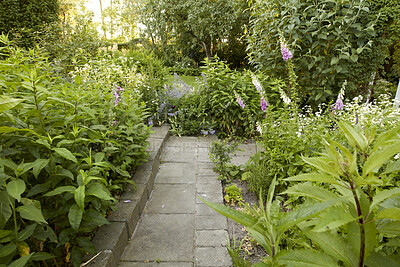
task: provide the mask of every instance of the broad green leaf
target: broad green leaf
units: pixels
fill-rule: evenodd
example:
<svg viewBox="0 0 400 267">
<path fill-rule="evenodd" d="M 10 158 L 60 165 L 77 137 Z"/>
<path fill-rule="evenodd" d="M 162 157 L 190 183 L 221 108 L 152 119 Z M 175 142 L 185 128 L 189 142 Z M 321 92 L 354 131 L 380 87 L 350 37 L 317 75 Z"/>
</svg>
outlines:
<svg viewBox="0 0 400 267">
<path fill-rule="evenodd" d="M 284 232 L 294 225 L 295 225 L 303 221 L 307 220 L 316 216 L 321 212 L 326 209 L 344 200 L 344 198 L 337 198 L 333 199 L 311 205 L 303 205 L 296 209 L 282 215 L 278 223 L 278 228 L 280 233 Z"/>
<path fill-rule="evenodd" d="M 29 260 L 35 253 L 34 252 L 32 253 L 27 255 L 20 258 L 8 265 L 8 267 L 24 267 L 27 263 Z"/>
<path fill-rule="evenodd" d="M 276 185 L 276 178 L 274 178 L 271 183 L 268 192 L 266 206 L 266 213 L 267 213 L 269 217 L 269 215 L 271 212 L 271 208 L 274 194 Z M 261 193 L 262 193 L 260 190 L 260 200 L 262 199 L 261 197 Z M 262 200 L 260 203 L 262 207 Z M 261 206 L 262 210 L 264 210 L 263 206 L 262 208 Z"/>
<path fill-rule="evenodd" d="M 303 161 L 304 161 L 310 165 L 314 166 L 314 167 L 323 172 L 327 174 L 329 174 L 335 177 L 339 177 L 340 175 L 335 169 L 333 165 L 331 165 L 335 163 L 334 162 L 328 158 L 323 157 L 319 157 L 307 158 L 303 157 Z"/>
<path fill-rule="evenodd" d="M 380 167 L 392 157 L 396 154 L 400 152 L 400 141 L 397 141 L 397 142 L 393 144 L 376 151 L 373 152 L 368 158 L 364 165 L 363 171 L 363 175 L 366 177 L 370 172 L 374 172 L 379 170 Z"/>
<path fill-rule="evenodd" d="M 0 240 L 4 238 L 5 237 L 9 236 L 10 235 L 15 233 L 11 230 L 0 230 Z"/>
<path fill-rule="evenodd" d="M 281 194 L 286 194 L 298 196 L 304 196 L 312 198 L 321 201 L 332 199 L 334 199 L 338 197 L 336 194 L 322 187 L 313 185 L 308 183 L 301 183 L 293 186 L 289 188 Z"/>
<path fill-rule="evenodd" d="M 384 174 L 393 173 L 391 172 L 396 172 L 400 171 L 400 160 L 395 160 L 397 161 L 393 161 L 388 164 L 384 172 L 382 173 Z"/>
<path fill-rule="evenodd" d="M 397 126 L 390 130 L 379 135 L 376 139 L 373 146 L 373 151 L 375 151 L 382 147 L 385 143 L 389 141 L 398 139 L 399 138 L 398 135 L 400 132 L 400 126 Z"/>
<path fill-rule="evenodd" d="M 31 204 L 25 204 L 27 205 L 20 206 L 15 209 L 20 213 L 20 215 L 21 217 L 27 220 L 29 220 L 41 223 L 47 223 L 43 216 L 43 215 L 40 209 Z"/>
<path fill-rule="evenodd" d="M 74 197 L 77 204 L 83 209 L 84 209 L 85 192 L 85 186 L 81 185 L 83 186 L 80 186 L 75 190 Z"/>
<path fill-rule="evenodd" d="M 35 223 L 30 225 L 29 225 L 23 230 L 19 232 L 18 231 L 17 241 L 23 241 L 31 236 L 34 232 L 36 228 L 37 224 Z"/>
<path fill-rule="evenodd" d="M 18 179 L 14 180 L 13 180 L 8 183 L 6 189 L 9 195 L 14 198 L 19 202 L 20 202 L 21 198 L 21 194 L 25 192 L 26 186 L 24 180 Z"/>
<path fill-rule="evenodd" d="M 37 159 L 37 160 L 33 162 L 33 173 L 36 179 L 37 179 L 39 174 L 41 170 L 49 164 L 50 160 L 48 159 Z"/>
<path fill-rule="evenodd" d="M 88 115 L 92 118 L 95 119 L 96 117 L 96 116 L 93 110 L 88 107 L 86 107 L 81 105 L 80 104 L 79 109 L 81 109 Z"/>
<path fill-rule="evenodd" d="M 105 200 L 112 200 L 111 194 L 105 189 L 103 185 L 97 182 L 89 185 L 85 192 L 86 196 L 94 196 L 100 199 Z"/>
<path fill-rule="evenodd" d="M 82 220 L 83 214 L 83 209 L 82 209 L 76 204 L 74 204 L 70 209 L 68 215 L 68 217 L 71 227 L 76 230 L 78 229 Z"/>
<path fill-rule="evenodd" d="M 278 258 L 278 263 L 289 267 L 293 266 L 294 267 L 314 267 L 312 266 L 319 267 L 340 267 L 335 260 L 327 254 L 320 251 L 308 249 L 299 249 L 297 250 L 291 250 L 287 252 L 283 253 Z"/>
<path fill-rule="evenodd" d="M 6 245 L 1 248 L 0 253 L 0 258 L 6 257 L 7 256 L 13 253 L 17 250 L 17 245 L 14 243 L 10 243 Z"/>
<path fill-rule="evenodd" d="M 48 97 L 48 100 L 53 100 L 60 103 L 67 105 L 73 108 L 75 108 L 75 105 L 67 101 L 60 99 L 56 97 Z"/>
<path fill-rule="evenodd" d="M 317 222 L 314 228 L 313 229 L 314 232 L 323 232 L 329 230 L 336 229 L 350 222 L 355 221 L 358 219 L 354 217 L 349 213 L 350 212 L 345 210 L 345 207 L 341 206 L 336 206 L 338 207 L 333 207 L 329 209 L 324 212 L 318 217 Z"/>
<path fill-rule="evenodd" d="M 366 137 L 362 134 L 356 131 L 349 123 L 344 121 L 339 121 L 338 125 L 341 130 L 345 135 L 350 144 L 354 147 L 358 147 L 363 151 L 365 151 L 367 147 L 368 143 Z"/>
<path fill-rule="evenodd" d="M 390 235 L 400 235 L 400 221 L 386 220 L 384 220 L 377 224 L 377 229 L 379 233 Z"/>
<path fill-rule="evenodd" d="M 245 213 L 237 211 L 233 209 L 226 207 L 225 205 L 209 202 L 199 197 L 198 198 L 210 207 L 215 210 L 219 213 L 241 224 L 246 227 L 251 227 L 251 228 L 255 227 L 258 228 L 253 230 L 259 230 L 262 234 L 262 228 L 256 226 L 258 221 L 257 219 Z"/>
<path fill-rule="evenodd" d="M 400 195 L 400 188 L 393 188 L 393 189 L 381 191 L 377 193 L 376 194 L 374 197 L 370 207 L 371 210 L 385 200 L 391 197 L 398 195 Z"/>
<path fill-rule="evenodd" d="M 389 208 L 381 211 L 376 217 L 376 219 L 385 219 L 400 220 L 400 209 L 398 208 Z"/>
<path fill-rule="evenodd" d="M 1 190 L 0 193 L 0 228 L 2 229 L 5 225 L 11 216 L 12 216 L 12 212 L 10 200 L 7 192 L 3 190 Z"/>
<path fill-rule="evenodd" d="M 105 156 L 105 153 L 103 152 L 99 152 L 95 154 L 95 162 L 98 163 L 102 162 Z"/>
<path fill-rule="evenodd" d="M 254 230 L 250 227 L 247 227 L 246 229 L 251 236 L 252 237 L 257 241 L 257 243 L 261 245 L 269 255 L 272 255 L 273 254 L 272 247 L 272 240 L 269 240 L 273 238 L 274 239 L 273 241 L 275 241 L 275 239 L 274 233 L 262 232 L 262 233 L 258 231 Z M 277 247 L 275 251 L 279 249 Z"/>
<path fill-rule="evenodd" d="M 334 65 L 338 63 L 339 62 L 339 58 L 335 57 L 332 57 L 331 61 L 331 65 Z"/>
<path fill-rule="evenodd" d="M 4 112 L 5 111 L 13 108 L 25 100 L 21 99 L 16 99 L 10 98 L 6 96 L 0 96 L 0 112 Z"/>
<path fill-rule="evenodd" d="M 400 266 L 400 262 L 394 258 L 377 253 L 373 253 L 367 258 L 366 259 L 366 263 L 368 267 L 396 267 Z"/>
<path fill-rule="evenodd" d="M 94 254 L 96 253 L 96 248 L 92 241 L 90 237 L 81 236 L 76 239 L 78 243 L 79 247 L 83 248 L 86 252 Z"/>
<path fill-rule="evenodd" d="M 40 240 L 44 241 L 47 239 L 51 242 L 58 243 L 58 239 L 57 236 L 52 228 L 46 225 L 38 225 L 33 236 L 37 239 Z"/>
<path fill-rule="evenodd" d="M 50 253 L 44 252 L 34 252 L 36 253 L 32 256 L 30 260 L 35 261 L 42 261 L 54 258 L 56 256 L 51 255 Z"/>
<path fill-rule="evenodd" d="M 76 158 L 68 149 L 64 148 L 53 148 L 53 149 L 57 154 L 66 159 L 69 160 L 74 161 L 72 162 L 77 163 L 77 159 Z"/>
<path fill-rule="evenodd" d="M 28 129 L 22 129 L 11 127 L 5 126 L 1 126 L 0 129 L 0 134 L 2 133 L 6 133 L 19 131 L 23 131 L 32 133 L 38 136 L 39 136 L 39 134 L 32 130 Z"/>
<path fill-rule="evenodd" d="M 352 251 L 349 246 L 343 238 L 337 234 L 333 234 L 332 232 L 321 232 L 319 233 L 303 229 L 303 233 L 309 238 L 326 253 L 330 255 L 335 259 L 343 262 L 345 266 L 357 266 L 357 258 Z"/>
<path fill-rule="evenodd" d="M 60 186 L 62 187 L 57 187 L 56 189 L 45 194 L 44 196 L 52 196 L 60 194 L 66 192 L 74 193 L 76 189 L 75 187 L 71 186 Z"/>
<path fill-rule="evenodd" d="M 298 175 L 283 179 L 283 180 L 288 181 L 303 181 L 318 182 L 332 184 L 343 185 L 340 183 L 330 175 L 318 173 L 305 173 L 307 174 L 302 174 Z"/>
</svg>

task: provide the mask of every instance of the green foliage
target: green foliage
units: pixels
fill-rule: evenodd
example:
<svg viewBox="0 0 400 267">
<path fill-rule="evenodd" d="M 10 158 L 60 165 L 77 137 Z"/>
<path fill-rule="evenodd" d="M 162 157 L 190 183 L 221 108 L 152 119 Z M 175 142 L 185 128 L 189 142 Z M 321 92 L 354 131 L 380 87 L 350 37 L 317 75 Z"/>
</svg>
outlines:
<svg viewBox="0 0 400 267">
<path fill-rule="evenodd" d="M 232 259 L 233 263 L 233 266 L 242 267 L 250 267 L 251 265 L 251 263 L 245 260 L 240 254 L 241 248 L 243 244 L 244 238 L 237 246 L 237 241 L 235 237 L 234 237 L 232 242 L 229 242 L 228 240 L 227 249 L 229 254 Z"/>
<path fill-rule="evenodd" d="M 240 72 L 231 70 L 226 64 L 221 61 L 207 62 L 207 67 L 203 72 L 206 77 L 206 88 L 203 93 L 207 100 L 207 110 L 212 119 L 219 127 L 220 132 L 218 137 L 224 137 L 233 135 L 243 137 L 251 137 L 256 135 L 256 123 L 262 120 L 265 115 L 260 106 L 260 94 L 252 83 L 253 79 L 253 74 L 249 71 Z M 279 88 L 283 85 L 280 80 L 271 78 L 268 76 L 262 76 L 258 75 L 263 88 L 261 93 L 268 97 L 268 102 L 276 103 L 279 98 Z M 244 109 L 237 103 L 237 96 L 241 99 L 245 105 Z"/>
<path fill-rule="evenodd" d="M 237 151 L 238 143 L 234 142 L 228 142 L 226 140 L 222 141 L 215 141 L 211 142 L 209 150 L 209 155 L 215 166 L 214 166 L 213 170 L 221 175 L 220 176 L 219 179 L 229 181 L 235 179 L 236 177 L 240 177 L 241 173 L 240 167 L 234 165 L 230 163 L 231 161 L 231 155 Z"/>
<path fill-rule="evenodd" d="M 8 34 L 10 38 L 16 42 L 20 47 L 33 47 L 36 40 L 36 32 L 41 32 L 42 27 L 46 24 L 58 21 L 59 4 L 57 0 L 41 0 L 43 1 L 31 0 L 26 1 L 18 0 L 4 0 L 0 2 L 0 34 Z"/>
<path fill-rule="evenodd" d="M 377 257 L 376 252 L 390 261 L 391 256 L 395 251 L 390 252 L 381 250 L 388 240 L 396 239 L 400 233 L 398 231 L 390 236 L 386 234 L 381 225 L 386 223 L 400 220 L 392 206 L 386 204 L 396 199 L 400 192 L 397 188 L 393 188 L 394 182 L 387 176 L 386 163 L 396 154 L 400 152 L 399 126 L 376 137 L 374 131 L 367 129 L 363 130 L 358 127 L 353 127 L 345 122 L 339 122 L 338 126 L 346 138 L 346 145 L 333 141 L 327 141 L 325 151 L 320 157 L 310 158 L 304 158 L 305 162 L 317 169 L 317 173 L 311 173 L 307 176 L 296 176 L 284 179 L 290 181 L 308 181 L 308 183 L 299 184 L 290 188 L 285 192 L 291 195 L 304 196 L 321 201 L 325 201 L 317 196 L 311 188 L 321 188 L 321 182 L 327 185 L 331 185 L 331 190 L 325 189 L 327 198 L 342 199 L 340 206 L 328 209 L 301 227 L 302 231 L 326 254 L 334 259 L 353 265 L 363 266 Z M 378 235 L 385 238 L 379 245 Z M 322 175 L 326 175 L 326 179 L 318 179 Z M 308 185 L 310 188 L 301 188 Z"/>
<path fill-rule="evenodd" d="M 287 39 L 289 49 L 294 54 L 293 61 L 299 84 L 299 96 L 303 97 L 303 101 L 313 105 L 317 105 L 330 99 L 338 92 L 344 80 L 349 82 L 349 92 L 360 90 L 365 92 L 373 76 L 383 65 L 386 55 L 382 46 L 375 42 L 375 38 L 379 39 L 375 27 L 377 14 L 369 9 L 368 1 L 341 1 L 337 0 L 315 1 L 308 0 L 304 1 L 254 1 L 251 8 L 253 15 L 250 28 L 248 49 L 252 63 L 260 69 L 273 73 L 280 78 L 285 71 L 280 51 L 279 32 Z"/>
<path fill-rule="evenodd" d="M 91 57 L 95 57 L 98 53 L 100 47 L 105 45 L 103 41 L 100 40 L 96 27 L 92 21 L 93 15 L 85 14 L 74 16 L 74 24 L 70 22 L 61 23 L 57 22 L 46 25 L 38 39 L 39 47 L 43 47 L 53 61 L 58 62 L 58 66 L 62 67 L 62 71 L 67 76 L 68 72 L 72 70 L 74 66 L 84 64 L 89 61 Z"/>
<path fill-rule="evenodd" d="M 234 183 L 226 187 L 225 188 L 224 190 L 225 194 L 224 199 L 227 204 L 232 205 L 239 204 L 239 206 L 242 206 L 243 204 L 243 198 L 241 194 L 241 188 L 238 188 L 236 184 Z"/>
<path fill-rule="evenodd" d="M 329 140 L 325 141 L 325 151 L 317 157 L 303 157 L 304 161 L 317 170 L 283 179 L 290 182 L 300 182 L 287 189 L 284 193 L 301 201 L 289 210 L 283 208 L 277 195 L 274 201 L 275 179 L 271 182 L 265 206 L 260 199 L 260 208 L 253 208 L 248 213 L 236 211 L 222 205 L 203 201 L 218 212 L 244 225 L 248 231 L 264 248 L 269 256 L 263 259 L 264 266 L 308 266 L 312 264 L 316 266 L 360 266 L 399 265 L 397 240 L 400 234 L 398 226 L 400 219 L 398 207 L 400 192 L 389 173 L 400 171 L 398 163 L 395 168 L 387 162 L 393 162 L 393 156 L 400 152 L 399 126 L 377 136 L 373 129 L 352 126 L 346 122 L 339 122 L 338 126 L 346 142 Z M 294 246 L 284 246 L 285 233 L 289 231 L 298 231 L 302 234 Z"/>
<path fill-rule="evenodd" d="M 247 9 L 247 5 L 245 1 L 228 0 L 218 1 L 207 1 L 203 0 L 199 1 L 173 1 L 169 0 L 163 2 L 148 0 L 144 2 L 141 11 L 141 21 L 146 27 L 144 34 L 152 41 L 152 49 L 172 66 L 177 63 L 172 61 L 178 61 L 190 58 L 198 63 L 206 57 L 210 60 L 214 54 L 225 56 L 224 58 L 239 67 L 245 64 L 245 44 L 242 37 L 242 29 L 243 25 L 248 23 L 249 19 L 249 13 Z"/>
<path fill-rule="evenodd" d="M 126 83 L 125 91 L 117 90 L 116 86 L 106 86 L 117 80 L 93 80 L 89 77 L 82 77 L 75 73 L 73 79 L 66 79 L 58 74 L 41 50 L 26 51 L 7 46 L 1 51 L 8 56 L 0 62 L 0 91 L 2 95 L 0 102 L 0 133 L 1 137 L 0 168 L 0 262 L 12 266 L 22 266 L 26 263 L 36 265 L 37 261 L 46 261 L 50 264 L 62 265 L 67 264 L 80 265 L 82 256 L 86 253 L 94 253 L 95 249 L 91 241 L 91 234 L 97 227 L 108 223 L 104 216 L 117 203 L 112 195 L 122 190 L 124 183 L 133 183 L 129 179 L 133 171 L 146 157 L 146 139 L 149 134 L 149 129 L 143 122 L 145 116 L 144 107 L 137 102 L 137 96 L 131 84 Z M 100 70 L 95 78 L 101 77 Z M 99 83 L 98 87 L 94 86 L 95 81 Z M 7 43 L 3 35 L 2 42 Z"/>
<path fill-rule="evenodd" d="M 322 110 L 316 116 L 309 110 L 305 111 L 305 114 L 298 114 L 289 107 L 278 109 L 273 112 L 269 112 L 262 123 L 262 133 L 261 148 L 251 159 L 246 166 L 246 178 L 250 190 L 258 195 L 259 191 L 266 193 L 272 180 L 295 175 L 308 170 L 308 168 L 302 160 L 302 156 L 308 156 L 321 151 L 323 138 L 327 134 L 327 130 L 330 126 L 331 122 L 329 117 L 325 114 L 321 116 Z M 286 183 L 280 183 L 277 190 L 280 191 L 286 187 Z"/>
</svg>

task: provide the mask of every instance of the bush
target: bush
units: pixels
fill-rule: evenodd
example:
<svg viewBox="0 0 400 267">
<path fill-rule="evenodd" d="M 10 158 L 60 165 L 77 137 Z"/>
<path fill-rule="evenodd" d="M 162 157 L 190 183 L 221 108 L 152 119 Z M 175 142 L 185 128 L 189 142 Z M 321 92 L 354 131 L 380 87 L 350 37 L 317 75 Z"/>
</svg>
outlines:
<svg viewBox="0 0 400 267">
<path fill-rule="evenodd" d="M 286 69 L 280 55 L 280 35 L 287 39 L 288 47 L 294 54 L 293 60 L 299 84 L 299 94 L 302 98 L 302 103 L 306 102 L 316 107 L 321 103 L 332 100 L 339 91 L 341 85 L 346 79 L 349 84 L 348 90 L 349 94 L 356 95 L 361 92 L 365 93 L 368 88 L 368 84 L 382 67 L 387 54 L 380 42 L 375 43 L 376 30 L 374 26 L 377 14 L 370 11 L 367 1 L 358 0 L 354 1 L 344 0 L 346 1 L 331 0 L 315 2 L 311 0 L 301 1 L 257 1 L 253 3 L 252 10 L 253 15 L 249 37 L 249 49 L 251 62 L 261 70 L 270 72 L 278 77 L 285 77 Z"/>
<path fill-rule="evenodd" d="M 249 189 L 257 195 L 259 195 L 261 190 L 264 199 L 268 191 L 269 186 L 272 180 L 295 175 L 307 171 L 308 167 L 302 160 L 302 156 L 310 156 L 321 151 L 323 147 L 323 138 L 329 134 L 329 129 L 333 122 L 322 108 L 316 115 L 310 109 L 306 109 L 303 114 L 295 112 L 288 107 L 268 112 L 260 127 L 262 133 L 261 148 L 250 160 L 245 166 L 246 172 L 246 179 L 248 183 Z M 280 192 L 286 188 L 287 184 L 284 183 L 277 186 L 277 191 Z"/>
<path fill-rule="evenodd" d="M 257 135 L 256 128 L 256 123 L 262 120 L 265 114 L 261 107 L 261 98 L 268 100 L 269 104 L 279 102 L 279 88 L 284 85 L 279 79 L 275 79 L 260 73 L 256 77 L 251 71 L 245 71 L 241 72 L 230 70 L 226 64 L 220 61 L 214 61 L 212 62 L 207 62 L 207 66 L 203 73 L 206 78 L 205 84 L 202 95 L 206 98 L 206 109 L 212 120 L 219 128 L 219 137 L 233 136 L 244 137 L 251 137 Z M 260 85 L 258 89 L 253 83 L 257 80 Z"/>
<path fill-rule="evenodd" d="M 43 261 L 50 265 L 72 264 L 79 267 L 83 254 L 96 252 L 91 240 L 92 233 L 97 227 L 108 223 L 104 216 L 116 203 L 113 195 L 122 189 L 124 183 L 130 182 L 131 174 L 138 165 L 146 159 L 146 139 L 149 134 L 149 128 L 143 123 L 145 114 L 144 107 L 137 102 L 137 94 L 128 83 L 125 89 L 115 86 L 94 86 L 94 82 L 106 82 L 100 80 L 84 79 L 75 73 L 74 79 L 69 81 L 59 76 L 43 52 L 34 50 L 28 52 L 7 46 L 1 50 L 5 58 L 0 64 L 0 90 L 2 94 L 0 101 L 0 133 L 2 139 L 0 157 L 0 231 L 1 235 L 0 244 L 1 254 L 0 263 L 11 264 Z M 2 42 L 7 43 L 3 35 Z"/>
</svg>

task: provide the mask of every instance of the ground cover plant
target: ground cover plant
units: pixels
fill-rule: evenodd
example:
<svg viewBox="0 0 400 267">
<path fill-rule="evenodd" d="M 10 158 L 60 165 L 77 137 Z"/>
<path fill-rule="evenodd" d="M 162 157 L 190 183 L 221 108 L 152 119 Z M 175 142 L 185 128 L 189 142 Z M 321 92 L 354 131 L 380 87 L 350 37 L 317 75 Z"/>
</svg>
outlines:
<svg viewBox="0 0 400 267">
<path fill-rule="evenodd" d="M 0 263 L 12 266 L 23 266 L 27 264 L 38 266 L 57 266 L 68 264 L 79 266 L 83 255 L 96 252 L 91 240 L 94 229 L 109 222 L 104 217 L 116 204 L 115 193 L 122 191 L 124 183 L 133 183 L 130 179 L 132 173 L 139 164 L 146 159 L 146 139 L 149 134 L 149 128 L 145 123 L 146 114 L 133 85 L 137 80 L 118 80 L 122 77 L 111 76 L 116 80 L 110 80 L 107 71 L 98 70 L 96 77 L 80 75 L 84 73 L 80 69 L 68 76 L 58 75 L 57 71 L 41 49 L 22 50 L 13 46 L 3 34 L 1 39 L 0 90 L 2 94 L 0 104 L 0 130 L 1 140 L 0 167 L 0 201 L 1 205 L 0 218 Z M 108 78 L 100 78 L 101 74 Z"/>
</svg>

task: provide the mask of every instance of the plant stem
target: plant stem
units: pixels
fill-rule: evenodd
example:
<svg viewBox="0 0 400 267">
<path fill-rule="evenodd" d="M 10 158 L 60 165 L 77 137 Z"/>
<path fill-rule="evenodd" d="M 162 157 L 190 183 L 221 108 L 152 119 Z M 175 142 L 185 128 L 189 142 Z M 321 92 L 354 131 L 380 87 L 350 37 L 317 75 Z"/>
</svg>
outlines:
<svg viewBox="0 0 400 267">
<path fill-rule="evenodd" d="M 16 212 L 15 204 L 16 203 L 12 204 L 13 216 L 14 222 L 15 232 L 14 230 L 15 234 L 15 241 L 17 241 L 18 235 L 18 227 L 17 223 Z"/>
<path fill-rule="evenodd" d="M 43 118 L 41 112 L 39 108 L 37 96 L 37 90 L 35 85 L 35 81 L 32 81 L 32 85 L 34 94 L 35 105 L 38 112 L 39 117 L 41 125 L 44 131 L 45 126 L 44 128 L 44 125 Z"/>
<path fill-rule="evenodd" d="M 365 233 L 364 222 L 362 214 L 361 206 L 353 183 L 351 183 L 351 188 L 355 201 L 357 210 L 357 214 L 359 218 L 358 220 L 359 224 L 360 232 L 360 243 L 359 262 L 359 267 L 363 267 L 364 266 L 365 248 Z"/>
</svg>

